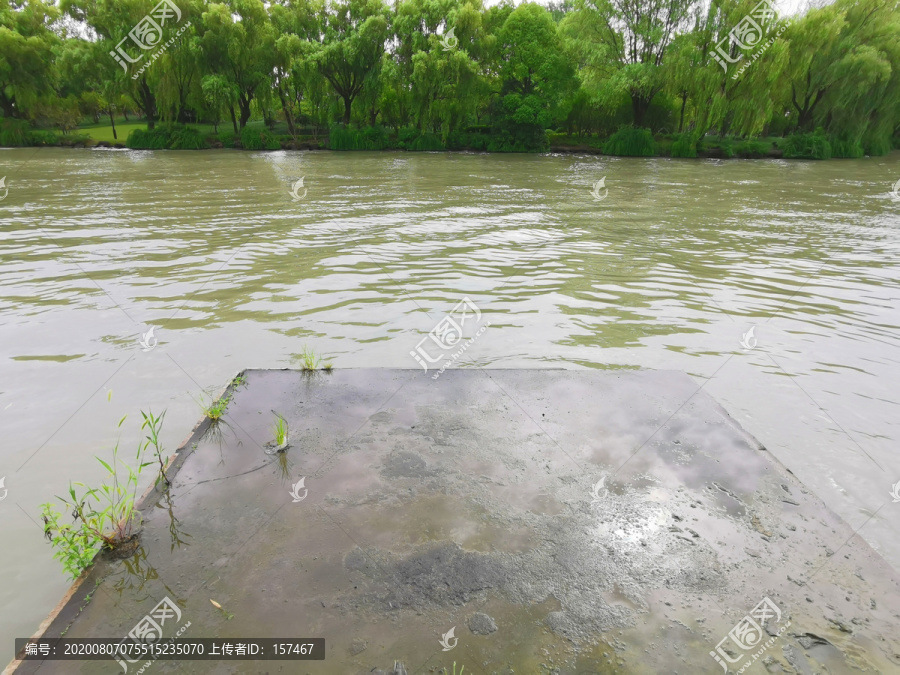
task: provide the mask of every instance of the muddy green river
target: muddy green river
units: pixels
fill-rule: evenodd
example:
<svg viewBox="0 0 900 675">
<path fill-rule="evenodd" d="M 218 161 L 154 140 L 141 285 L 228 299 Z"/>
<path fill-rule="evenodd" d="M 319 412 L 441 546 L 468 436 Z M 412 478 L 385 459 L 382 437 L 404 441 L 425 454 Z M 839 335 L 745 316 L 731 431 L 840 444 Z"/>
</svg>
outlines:
<svg viewBox="0 0 900 675">
<path fill-rule="evenodd" d="M 651 369 L 684 370 L 896 568 L 900 568 L 900 503 L 890 493 L 900 478 L 900 203 L 890 188 L 900 177 L 900 151 L 883 158 L 824 162 L 619 159 L 606 157 L 385 153 L 150 152 L 3 148 L 0 152 L 0 291 L 0 556 L 0 666 L 13 656 L 12 637 L 29 637 L 69 586 L 39 524 L 40 504 L 66 492 L 69 481 L 97 482 L 105 473 L 92 456 L 108 456 L 118 437 L 122 456 L 131 459 L 139 441 L 140 410 L 165 411 L 165 448 L 174 450 L 202 414 L 197 401 L 246 367 L 297 368 L 305 346 L 332 360 L 335 368 L 421 368 L 410 352 L 466 296 L 492 324 L 453 367 Z"/>
</svg>

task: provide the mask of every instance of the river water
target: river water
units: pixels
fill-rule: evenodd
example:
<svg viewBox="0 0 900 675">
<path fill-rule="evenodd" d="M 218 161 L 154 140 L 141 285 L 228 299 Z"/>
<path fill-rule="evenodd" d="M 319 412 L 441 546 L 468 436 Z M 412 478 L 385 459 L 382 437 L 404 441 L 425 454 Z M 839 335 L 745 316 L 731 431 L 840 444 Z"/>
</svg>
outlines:
<svg viewBox="0 0 900 675">
<path fill-rule="evenodd" d="M 492 324 L 454 366 L 505 368 L 644 368 L 684 370 L 865 539 L 900 570 L 900 504 L 891 500 L 892 485 L 900 480 L 900 201 L 891 199 L 890 188 L 900 177 L 900 152 L 884 158 L 824 162 L 686 160 L 422 153 L 151 152 L 47 149 L 0 149 L 0 173 L 9 191 L 0 204 L 0 473 L 8 492 L 0 503 L 0 663 L 12 657 L 12 637 L 30 636 L 69 586 L 39 526 L 40 504 L 66 492 L 69 481 L 97 482 L 105 473 L 93 456 L 108 458 L 118 438 L 122 458 L 131 459 L 139 441 L 140 410 L 166 411 L 163 441 L 173 451 L 202 414 L 198 401 L 247 367 L 298 367 L 305 346 L 332 360 L 335 367 L 420 368 L 409 352 L 466 296 Z"/>
</svg>

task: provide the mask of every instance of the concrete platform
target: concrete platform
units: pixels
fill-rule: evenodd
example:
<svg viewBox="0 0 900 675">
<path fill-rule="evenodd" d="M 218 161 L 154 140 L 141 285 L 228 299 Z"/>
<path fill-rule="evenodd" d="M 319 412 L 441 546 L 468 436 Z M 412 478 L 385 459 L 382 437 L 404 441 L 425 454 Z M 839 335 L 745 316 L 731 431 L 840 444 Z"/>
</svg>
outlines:
<svg viewBox="0 0 900 675">
<path fill-rule="evenodd" d="M 466 673 L 708 673 L 736 672 L 749 661 L 745 672 L 900 672 L 900 595 L 895 572 L 684 374 L 652 371 L 448 370 L 435 382 L 419 371 L 367 369 L 308 374 L 291 371 L 248 371 L 221 424 L 201 423 L 179 452 L 169 494 L 151 493 L 142 506 L 145 522 L 141 547 L 127 560 L 103 560 L 89 570 L 43 631 L 47 637 L 121 637 L 166 596 L 176 601 L 189 627 L 181 637 L 325 637 L 328 658 L 317 662 L 157 661 L 150 672 L 219 673 L 437 673 L 464 665 Z M 15 673 L 122 673 L 121 666 L 110 660 L 22 662 Z M 289 446 L 284 453 L 272 448 L 275 413 L 289 421 Z"/>
</svg>

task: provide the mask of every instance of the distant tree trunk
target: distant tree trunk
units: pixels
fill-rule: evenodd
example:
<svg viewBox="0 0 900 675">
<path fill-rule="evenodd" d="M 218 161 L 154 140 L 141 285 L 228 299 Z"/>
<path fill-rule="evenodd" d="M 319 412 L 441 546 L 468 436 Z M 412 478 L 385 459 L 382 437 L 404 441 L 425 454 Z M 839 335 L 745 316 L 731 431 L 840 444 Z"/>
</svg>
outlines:
<svg viewBox="0 0 900 675">
<path fill-rule="evenodd" d="M 634 123 L 635 127 L 640 128 L 644 127 L 646 115 L 649 108 L 651 100 L 644 96 L 632 95 L 632 103 Z"/>
<path fill-rule="evenodd" d="M 240 128 L 242 129 L 245 127 L 251 116 L 251 111 L 250 107 L 252 96 L 246 96 L 241 94 L 238 101 L 240 112 Z"/>
<path fill-rule="evenodd" d="M 229 105 L 229 111 L 233 123 L 233 127 L 235 135 L 239 135 L 239 131 L 237 119 L 235 115 L 234 109 L 234 105 Z"/>
<path fill-rule="evenodd" d="M 295 143 L 297 140 L 297 135 L 295 127 L 285 94 L 279 86 L 277 89 L 289 131 Z"/>
<path fill-rule="evenodd" d="M 142 76 L 137 87 L 137 96 L 136 101 L 147 119 L 148 130 L 154 129 L 157 119 L 157 112 L 155 95 L 154 95 L 147 82 L 146 76 Z"/>
<path fill-rule="evenodd" d="M 680 111 L 679 134 L 683 132 L 684 117 L 685 113 L 686 103 L 688 96 L 688 92 L 682 92 L 681 96 L 682 102 Z"/>
<path fill-rule="evenodd" d="M 16 112 L 13 99 L 9 97 L 0 88 L 0 108 L 2 108 L 4 117 L 11 118 L 16 117 Z"/>
<path fill-rule="evenodd" d="M 128 113 L 128 109 L 124 105 L 122 110 L 124 118 L 126 122 L 129 122 Z"/>
<path fill-rule="evenodd" d="M 108 106 L 108 111 L 113 133 L 114 140 L 117 140 L 117 134 L 115 125 L 114 112 L 114 107 L 111 103 Z"/>
<path fill-rule="evenodd" d="M 343 121 L 344 125 L 350 125 L 351 113 L 352 99 L 348 96 L 343 96 L 344 106 L 344 112 Z"/>
</svg>

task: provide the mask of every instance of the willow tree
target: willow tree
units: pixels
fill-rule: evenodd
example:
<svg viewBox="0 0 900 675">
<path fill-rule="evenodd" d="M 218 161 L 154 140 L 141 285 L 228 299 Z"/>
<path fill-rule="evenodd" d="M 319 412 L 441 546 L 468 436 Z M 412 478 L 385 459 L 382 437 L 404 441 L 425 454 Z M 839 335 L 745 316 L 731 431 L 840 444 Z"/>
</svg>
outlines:
<svg viewBox="0 0 900 675">
<path fill-rule="evenodd" d="M 59 15 L 59 10 L 50 3 L 45 3 L 40 0 L 29 0 L 25 2 L 11 2 L 7 0 L 0 0 L 0 110 L 5 117 L 25 117 L 27 107 L 52 90 L 54 58 L 53 48 L 60 42 L 57 36 L 51 29 L 51 25 Z"/>
<path fill-rule="evenodd" d="M 388 9 L 381 0 L 339 0 L 325 5 L 321 41 L 314 57 L 321 74 L 331 85 L 344 104 L 343 121 L 345 125 L 350 123 L 353 102 L 360 94 L 373 70 L 380 65 L 388 33 Z"/>
<path fill-rule="evenodd" d="M 574 85 L 574 70 L 565 55 L 556 24 L 548 10 L 539 4 L 523 3 L 512 12 L 504 23 L 499 35 L 502 52 L 499 73 L 502 84 L 502 105 L 509 120 L 517 125 L 533 127 L 542 130 L 557 121 L 559 103 Z"/>
<path fill-rule="evenodd" d="M 239 122 L 239 128 L 243 130 L 251 116 L 251 105 L 263 87 L 271 85 L 270 76 L 274 69 L 275 55 L 275 32 L 264 6 L 260 0 L 230 0 L 225 4 L 210 4 L 202 16 L 202 30 L 199 42 L 208 71 L 226 77 L 237 92 L 237 105 L 239 109 L 239 120 L 235 120 L 235 111 L 231 109 L 233 123 Z"/>
<path fill-rule="evenodd" d="M 561 25 L 571 41 L 570 47 L 580 62 L 586 85 L 592 87 L 599 100 L 608 104 L 618 99 L 622 92 L 630 98 L 635 126 L 643 126 L 647 111 L 656 96 L 665 86 L 662 68 L 666 54 L 676 36 L 690 27 L 691 12 L 701 0 L 577 0 L 575 11 L 568 13 Z"/>
<path fill-rule="evenodd" d="M 832 5 L 811 10 L 784 33 L 790 44 L 790 57 L 784 74 L 798 129 L 805 132 L 822 125 L 836 139 L 856 146 L 866 136 L 867 143 L 889 148 L 888 140 L 900 121 L 898 96 L 900 91 L 900 11 L 883 0 L 839 0 Z"/>
</svg>

